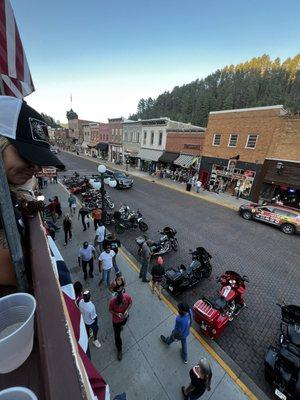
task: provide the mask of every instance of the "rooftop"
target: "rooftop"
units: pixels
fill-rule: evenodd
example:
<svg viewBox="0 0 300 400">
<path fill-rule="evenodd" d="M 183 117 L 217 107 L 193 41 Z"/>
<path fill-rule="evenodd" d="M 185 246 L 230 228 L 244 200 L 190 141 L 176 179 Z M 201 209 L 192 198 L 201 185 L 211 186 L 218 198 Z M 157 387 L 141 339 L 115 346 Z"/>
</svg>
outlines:
<svg viewBox="0 0 300 400">
<path fill-rule="evenodd" d="M 275 109 L 279 109 L 285 112 L 286 114 L 286 112 L 284 109 L 283 105 L 273 105 L 271 106 L 267 106 L 257 107 L 238 109 L 225 110 L 217 111 L 212 111 L 208 114 L 212 115 L 214 114 L 229 113 L 243 112 L 256 111 L 263 111 Z"/>
</svg>

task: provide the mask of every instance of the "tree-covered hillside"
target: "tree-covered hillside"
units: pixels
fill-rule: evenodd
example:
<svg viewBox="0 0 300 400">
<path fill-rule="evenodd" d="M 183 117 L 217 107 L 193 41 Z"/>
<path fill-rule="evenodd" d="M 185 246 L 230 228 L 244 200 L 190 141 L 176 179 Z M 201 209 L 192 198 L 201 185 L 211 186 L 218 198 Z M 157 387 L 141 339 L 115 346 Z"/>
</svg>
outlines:
<svg viewBox="0 0 300 400">
<path fill-rule="evenodd" d="M 254 58 L 249 61 L 236 65 L 231 65 L 216 71 L 204 79 L 198 80 L 182 86 L 177 86 L 170 92 L 164 92 L 155 99 L 141 99 L 138 104 L 137 113 L 129 117 L 130 119 L 164 117 L 191 123 L 202 126 L 206 126 L 209 112 L 217 110 L 231 109 L 282 104 L 293 113 L 300 111 L 300 53 L 292 58 L 288 58 L 283 62 L 278 58 L 272 61 L 268 55 Z"/>
</svg>

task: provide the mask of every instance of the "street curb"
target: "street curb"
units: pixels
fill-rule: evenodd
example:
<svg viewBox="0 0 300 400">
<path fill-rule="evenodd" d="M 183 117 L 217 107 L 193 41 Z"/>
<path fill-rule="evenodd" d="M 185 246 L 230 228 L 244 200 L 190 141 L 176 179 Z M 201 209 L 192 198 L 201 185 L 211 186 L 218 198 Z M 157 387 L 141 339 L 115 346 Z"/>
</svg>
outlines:
<svg viewBox="0 0 300 400">
<path fill-rule="evenodd" d="M 189 192 L 185 191 L 161 181 L 157 180 L 153 177 L 147 177 L 138 175 L 133 172 L 135 171 L 130 171 L 130 174 L 136 177 L 151 183 L 155 183 L 161 186 L 174 190 L 183 194 L 197 198 L 208 202 L 217 205 L 236 211 L 239 211 L 239 206 L 217 201 L 216 199 L 208 198 L 198 193 Z M 98 164 L 100 163 L 99 159 L 94 159 L 88 156 L 78 155 L 68 151 L 62 150 L 62 152 L 91 161 Z M 107 166 L 116 170 L 124 172 L 124 169 L 114 165 L 112 166 L 101 159 L 101 163 Z"/>
<path fill-rule="evenodd" d="M 203 337 L 195 328 L 195 324 L 193 324 L 191 331 L 196 340 L 198 340 L 205 349 L 225 371 L 228 375 L 250 400 L 270 400 L 269 398 L 241 368 L 231 357 L 227 355 L 223 349 L 215 342 Z M 121 247 L 120 252 L 129 263 L 129 265 L 134 271 L 139 272 L 138 263 L 136 259 L 126 248 Z M 163 289 L 162 300 L 175 315 L 177 311 L 173 303 L 174 300 L 167 291 Z"/>
</svg>

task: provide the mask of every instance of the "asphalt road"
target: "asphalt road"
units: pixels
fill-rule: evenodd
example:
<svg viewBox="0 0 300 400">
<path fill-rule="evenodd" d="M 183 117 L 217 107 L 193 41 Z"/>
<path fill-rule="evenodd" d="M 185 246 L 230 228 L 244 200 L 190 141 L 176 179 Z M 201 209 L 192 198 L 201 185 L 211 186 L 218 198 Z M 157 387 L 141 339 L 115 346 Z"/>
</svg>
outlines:
<svg viewBox="0 0 300 400">
<path fill-rule="evenodd" d="M 214 297 L 219 286 L 214 279 L 226 270 L 233 270 L 242 275 L 246 274 L 249 278 L 245 299 L 248 307 L 231 323 L 217 342 L 230 357 L 269 395 L 271 390 L 264 380 L 264 356 L 269 344 L 275 344 L 279 333 L 280 315 L 280 308 L 276 306 L 276 302 L 299 303 L 300 295 L 300 237 L 285 235 L 275 228 L 261 223 L 244 220 L 234 211 L 141 179 L 134 178 L 134 187 L 129 190 L 108 189 L 117 209 L 123 203 L 127 204 L 133 209 L 140 209 L 149 227 L 148 236 L 154 239 L 159 237 L 157 231 L 165 226 L 174 227 L 178 233 L 179 249 L 177 253 L 171 253 L 165 257 L 166 268 L 190 262 L 189 250 L 199 246 L 205 247 L 212 256 L 213 272 L 211 278 L 203 281 L 195 288 L 176 298 L 175 302 L 185 300 L 191 305 L 202 296 Z M 80 174 L 89 173 L 96 173 L 97 169 L 94 162 L 68 154 L 63 153 L 59 155 L 69 171 L 77 170 Z M 138 254 L 134 239 L 139 235 L 139 230 L 120 235 L 121 243 L 134 255 Z"/>
</svg>

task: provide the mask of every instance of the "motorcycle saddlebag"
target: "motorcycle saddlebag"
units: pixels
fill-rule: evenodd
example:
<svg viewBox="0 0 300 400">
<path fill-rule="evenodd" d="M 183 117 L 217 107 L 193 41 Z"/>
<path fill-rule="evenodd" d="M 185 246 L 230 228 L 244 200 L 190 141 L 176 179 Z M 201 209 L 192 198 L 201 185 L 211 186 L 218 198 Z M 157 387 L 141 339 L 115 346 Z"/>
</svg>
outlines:
<svg viewBox="0 0 300 400">
<path fill-rule="evenodd" d="M 136 243 L 141 246 L 145 241 L 146 240 L 144 236 L 140 236 L 136 238 Z"/>
<path fill-rule="evenodd" d="M 275 364 L 277 359 L 278 351 L 275 347 L 271 346 L 270 345 L 266 354 L 264 363 L 265 367 L 265 378 L 268 382 L 272 384 L 274 382 L 275 378 Z"/>
<path fill-rule="evenodd" d="M 173 282 L 178 280 L 181 279 L 182 275 L 180 271 L 176 271 L 176 270 L 171 269 L 167 271 L 165 275 L 166 279 Z"/>
<path fill-rule="evenodd" d="M 211 324 L 213 320 L 215 320 L 220 314 L 220 312 L 214 309 L 210 303 L 206 300 L 205 299 L 201 299 L 196 302 L 193 307 L 195 321 L 200 324 L 201 324 L 202 321 L 206 321 L 206 322 Z"/>
</svg>

